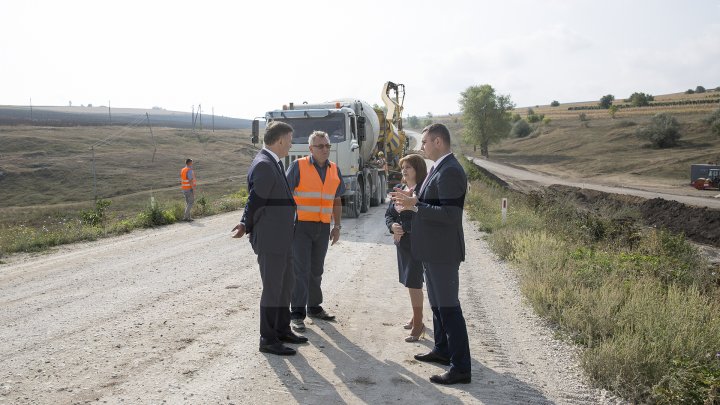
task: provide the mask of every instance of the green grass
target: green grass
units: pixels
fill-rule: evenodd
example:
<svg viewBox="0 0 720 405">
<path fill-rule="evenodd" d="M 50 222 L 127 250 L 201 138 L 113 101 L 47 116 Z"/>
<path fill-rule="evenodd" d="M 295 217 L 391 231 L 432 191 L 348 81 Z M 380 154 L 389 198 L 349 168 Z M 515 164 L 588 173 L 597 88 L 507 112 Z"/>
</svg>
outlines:
<svg viewBox="0 0 720 405">
<path fill-rule="evenodd" d="M 183 217 L 185 207 L 184 202 L 169 200 L 160 201 L 153 196 L 145 200 L 141 209 L 133 213 L 125 209 L 118 212 L 113 211 L 113 204 L 111 200 L 99 200 L 95 208 L 73 213 L 58 214 L 49 216 L 41 223 L 33 225 L 14 225 L 0 224 L 0 257 L 16 252 L 36 252 L 60 245 L 127 233 L 135 229 L 155 227 L 174 223 Z M 237 210 L 243 208 L 247 199 L 247 191 L 242 189 L 231 194 L 219 196 L 200 195 L 197 199 L 192 211 L 193 217 L 199 217 Z"/>
<path fill-rule="evenodd" d="M 674 235 L 663 230 L 641 228 L 632 221 L 632 212 L 615 212 L 610 208 L 600 213 L 585 211 L 563 199 L 548 199 L 538 195 L 524 195 L 500 188 L 478 178 L 471 186 L 466 205 L 470 216 L 487 235 L 487 240 L 494 251 L 519 269 L 522 291 L 537 313 L 553 322 L 570 338 L 585 349 L 582 358 L 583 367 L 598 386 L 610 389 L 632 401 L 669 404 L 682 403 L 692 404 L 717 403 L 720 399 L 720 276 L 681 235 Z M 509 198 L 509 212 L 505 224 L 500 219 L 500 198 Z M 469 178 L 478 177 L 470 170 Z"/>
</svg>

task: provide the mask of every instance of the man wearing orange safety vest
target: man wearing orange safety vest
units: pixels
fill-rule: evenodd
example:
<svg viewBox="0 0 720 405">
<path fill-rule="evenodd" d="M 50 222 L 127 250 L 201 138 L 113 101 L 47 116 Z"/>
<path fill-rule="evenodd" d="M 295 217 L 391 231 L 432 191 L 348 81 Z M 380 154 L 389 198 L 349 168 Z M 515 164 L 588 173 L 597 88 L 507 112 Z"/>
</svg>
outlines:
<svg viewBox="0 0 720 405">
<path fill-rule="evenodd" d="M 321 285 L 325 257 L 330 239 L 333 245 L 339 240 L 341 225 L 342 205 L 340 196 L 345 192 L 345 186 L 339 169 L 336 164 L 329 160 L 331 145 L 328 134 L 321 131 L 314 131 L 309 137 L 309 149 L 312 155 L 293 161 L 287 171 L 287 179 L 297 205 L 297 221 L 293 243 L 293 265 L 295 280 L 291 301 L 291 325 L 295 331 L 305 331 L 305 317 L 327 320 L 332 320 L 336 317 L 330 314 L 321 307 L 323 299 Z M 331 230 L 331 222 L 335 223 Z"/>
<path fill-rule="evenodd" d="M 180 171 L 181 188 L 185 198 L 186 206 L 184 214 L 183 221 L 194 221 L 191 217 L 191 210 L 194 203 L 194 190 L 196 186 L 196 179 L 193 167 L 193 160 L 188 158 L 186 161 L 186 166 Z"/>
</svg>

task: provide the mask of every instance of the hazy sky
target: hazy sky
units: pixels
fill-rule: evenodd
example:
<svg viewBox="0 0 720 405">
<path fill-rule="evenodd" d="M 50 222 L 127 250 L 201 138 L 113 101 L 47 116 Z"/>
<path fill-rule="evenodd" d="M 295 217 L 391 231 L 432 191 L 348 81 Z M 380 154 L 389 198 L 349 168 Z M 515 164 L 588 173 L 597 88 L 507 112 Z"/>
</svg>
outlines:
<svg viewBox="0 0 720 405">
<path fill-rule="evenodd" d="M 381 86 L 387 79 L 407 85 L 406 113 L 418 115 L 457 112 L 459 93 L 470 85 L 491 84 L 499 93 L 508 94 L 518 106 L 599 99 L 608 92 L 621 99 L 636 90 L 659 95 L 702 85 L 708 88 L 720 87 L 720 0 L 653 0 L 371 1 L 272 1 L 0 0 L 0 104 L 27 105 L 31 97 L 34 105 L 105 104 L 110 100 L 113 107 L 161 107 L 185 112 L 201 103 L 206 114 L 214 106 L 217 115 L 251 118 L 290 101 L 325 101 L 337 98 L 359 98 L 378 104 Z"/>
</svg>

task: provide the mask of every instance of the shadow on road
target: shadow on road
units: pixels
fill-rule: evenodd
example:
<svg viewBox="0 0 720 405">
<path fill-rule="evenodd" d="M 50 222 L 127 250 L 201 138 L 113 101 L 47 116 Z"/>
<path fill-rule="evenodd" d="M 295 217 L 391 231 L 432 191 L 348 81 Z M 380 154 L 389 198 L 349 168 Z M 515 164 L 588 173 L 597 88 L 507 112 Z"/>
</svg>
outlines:
<svg viewBox="0 0 720 405">
<path fill-rule="evenodd" d="M 427 375 L 419 375 L 409 369 L 418 367 L 420 363 L 411 358 L 404 361 L 405 365 L 389 360 L 377 359 L 338 331 L 333 324 L 323 323 L 322 328 L 326 336 L 309 329 L 305 333 L 312 345 L 323 353 L 334 366 L 333 373 L 340 382 L 334 384 L 321 374 L 317 364 L 310 364 L 302 355 L 302 346 L 297 356 L 286 358 L 267 356 L 271 367 L 298 403 L 345 403 L 348 396 L 343 397 L 338 390 L 349 391 L 356 398 L 367 403 L 390 403 L 405 402 L 459 404 L 474 400 L 487 404 L 540 404 L 553 403 L 543 393 L 510 375 L 500 374 L 473 359 L 473 380 L 471 384 L 442 388 L 429 381 L 430 374 L 441 374 L 447 368 L 430 366 Z M 451 394 L 442 391 L 456 391 Z"/>
</svg>

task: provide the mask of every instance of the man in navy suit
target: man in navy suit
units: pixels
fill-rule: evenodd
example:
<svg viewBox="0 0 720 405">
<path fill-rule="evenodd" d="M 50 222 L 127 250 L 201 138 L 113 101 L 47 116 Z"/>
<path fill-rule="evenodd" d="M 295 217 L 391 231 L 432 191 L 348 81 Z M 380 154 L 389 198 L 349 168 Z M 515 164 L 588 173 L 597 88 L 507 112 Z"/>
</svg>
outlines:
<svg viewBox="0 0 720 405">
<path fill-rule="evenodd" d="M 291 292 L 294 284 L 292 261 L 292 248 L 296 211 L 296 205 L 286 179 L 284 167 L 281 159 L 287 156 L 292 144 L 292 126 L 276 120 L 267 126 L 264 136 L 265 147 L 257 154 L 250 167 L 247 180 L 249 195 L 241 221 L 234 229 L 234 238 L 241 238 L 245 233 L 249 234 L 250 243 L 257 256 L 263 286 L 260 307 L 260 351 L 278 355 L 295 355 L 295 349 L 287 347 L 282 343 L 307 343 L 307 338 L 294 334 L 290 328 L 290 313 L 289 308 Z"/>
<path fill-rule="evenodd" d="M 465 258 L 465 247 L 462 220 L 467 181 L 464 170 L 452 153 L 449 130 L 443 124 L 432 124 L 422 131 L 422 148 L 427 158 L 435 161 L 417 196 L 401 191 L 391 193 L 397 204 L 401 205 L 403 210 L 412 210 L 416 212 L 412 224 L 411 243 L 413 257 L 423 262 L 428 293 L 433 315 L 435 346 L 429 353 L 414 356 L 418 361 L 433 362 L 451 366 L 445 374 L 431 376 L 430 381 L 439 384 L 469 383 L 471 379 L 470 351 L 467 330 L 459 300 L 459 265 Z"/>
</svg>

